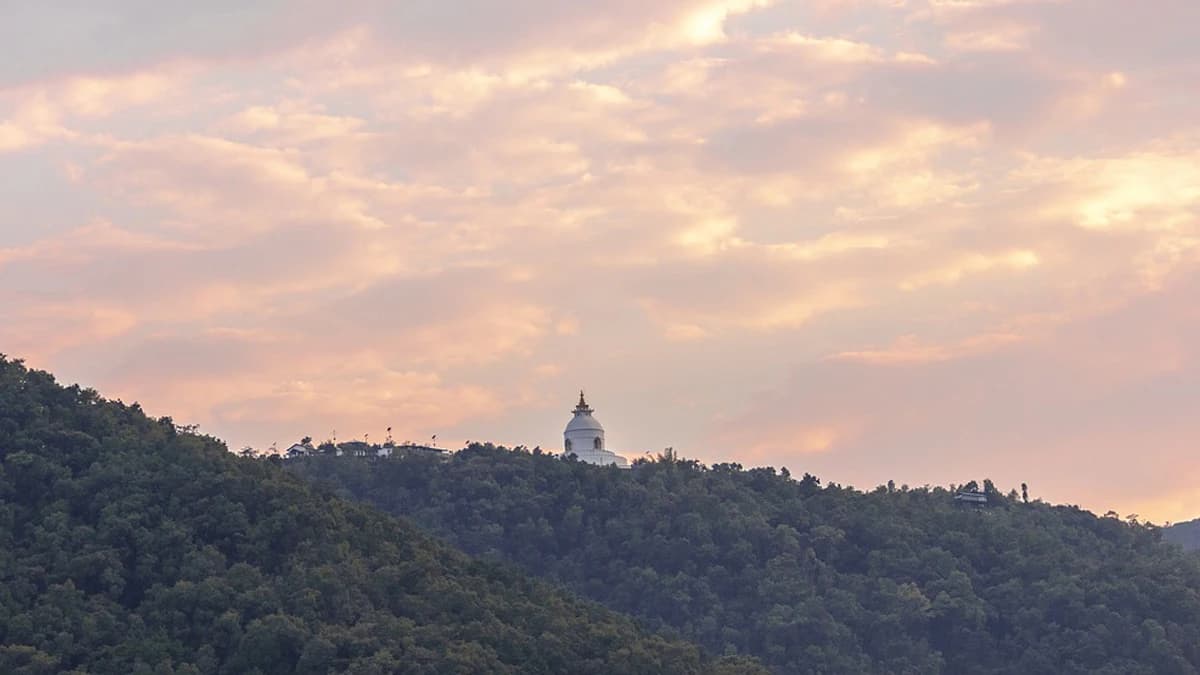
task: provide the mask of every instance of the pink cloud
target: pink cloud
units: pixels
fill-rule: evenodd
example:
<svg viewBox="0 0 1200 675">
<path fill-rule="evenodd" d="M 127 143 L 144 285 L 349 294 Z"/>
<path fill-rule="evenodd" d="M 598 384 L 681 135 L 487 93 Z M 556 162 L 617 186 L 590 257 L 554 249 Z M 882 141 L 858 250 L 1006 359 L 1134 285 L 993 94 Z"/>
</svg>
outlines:
<svg viewBox="0 0 1200 675">
<path fill-rule="evenodd" d="M 1193 505 L 1189 379 L 1196 367 L 1193 278 L 1200 255 L 1197 137 L 1195 2 L 1152 2 L 1131 31 L 1127 2 L 665 0 L 592 3 L 350 3 L 232 4 L 222 1 L 145 15 L 120 2 L 103 9 L 22 8 L 0 76 L 0 224 L 0 349 L 229 438 L 262 446 L 336 428 L 345 436 L 393 427 L 555 447 L 564 406 L 581 385 L 595 392 L 614 443 L 638 452 L 671 445 L 688 455 L 778 464 L 865 486 L 892 478 L 918 483 L 991 477 L 1039 486 L 1057 499 L 1177 518 Z M 77 32 L 69 50 L 41 49 L 66 12 Z M 1138 468 L 1127 472 L 1129 448 L 1138 448 Z"/>
</svg>

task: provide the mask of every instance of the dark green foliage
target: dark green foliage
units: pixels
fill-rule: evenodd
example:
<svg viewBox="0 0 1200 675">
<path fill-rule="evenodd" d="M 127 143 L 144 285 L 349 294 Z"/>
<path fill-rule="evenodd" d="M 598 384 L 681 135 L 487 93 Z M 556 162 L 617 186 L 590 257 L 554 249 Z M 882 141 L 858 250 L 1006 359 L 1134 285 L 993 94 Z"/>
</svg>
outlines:
<svg viewBox="0 0 1200 675">
<path fill-rule="evenodd" d="M 544 454 L 474 445 L 445 461 L 421 456 L 373 460 L 318 457 L 290 461 L 289 469 L 395 513 L 403 513 L 470 552 L 499 557 L 657 627 L 669 627 L 718 653 L 754 654 L 783 673 L 1193 673 L 1200 664 L 1200 563 L 1159 540 L 1157 528 L 1098 517 L 1074 507 L 1055 507 L 1001 494 L 988 480 L 982 483 L 990 503 L 984 508 L 955 505 L 952 492 L 939 488 L 882 487 L 869 494 L 821 483 L 810 475 L 796 481 L 783 472 L 726 464 L 707 467 L 669 455 L 624 471 L 561 460 Z"/>
<path fill-rule="evenodd" d="M 321 492 L 280 470 L 277 464 L 236 458 L 215 440 L 180 432 L 169 419 L 151 420 L 138 407 L 103 401 L 92 391 L 60 387 L 47 375 L 0 357 L 0 673 L 212 674 L 217 673 L 643 673 L 756 672 L 753 664 L 706 663 L 696 647 L 641 633 L 632 622 L 492 563 L 476 561 L 436 542 L 406 523 Z"/>
<path fill-rule="evenodd" d="M 1178 545 L 1187 551 L 1200 551 L 1200 519 L 1165 526 L 1162 530 L 1164 540 Z"/>
</svg>

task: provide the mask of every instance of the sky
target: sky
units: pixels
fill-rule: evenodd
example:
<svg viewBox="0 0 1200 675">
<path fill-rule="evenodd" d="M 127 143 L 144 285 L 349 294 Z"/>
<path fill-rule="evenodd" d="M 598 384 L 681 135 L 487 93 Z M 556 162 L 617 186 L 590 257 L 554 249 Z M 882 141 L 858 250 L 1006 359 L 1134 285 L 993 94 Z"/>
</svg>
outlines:
<svg viewBox="0 0 1200 675">
<path fill-rule="evenodd" d="M 882 483 L 941 485 L 990 478 L 1003 490 L 1027 482 L 1033 497 L 1162 522 L 1200 517 L 1200 39 L 1200 4 L 1193 0 L 604 0 L 233 1 L 117 0 L 110 2 L 3 0 L 0 12 L 0 352 L 227 440 L 231 447 L 286 447 L 300 438 L 429 440 L 451 448 L 473 439 L 556 449 L 581 387 L 607 429 L 608 447 L 632 458 L 668 447 L 689 458 L 781 467 L 868 490 Z"/>
</svg>

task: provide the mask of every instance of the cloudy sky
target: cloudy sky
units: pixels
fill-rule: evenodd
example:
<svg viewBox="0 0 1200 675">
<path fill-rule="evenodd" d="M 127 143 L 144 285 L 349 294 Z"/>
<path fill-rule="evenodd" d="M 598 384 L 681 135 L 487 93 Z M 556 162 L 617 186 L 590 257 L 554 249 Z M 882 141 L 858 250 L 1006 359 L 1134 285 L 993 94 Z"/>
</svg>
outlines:
<svg viewBox="0 0 1200 675">
<path fill-rule="evenodd" d="M 776 465 L 866 489 L 882 483 L 939 484 L 991 477 L 1004 489 L 1027 481 L 1034 496 L 1163 521 L 1200 516 L 1200 197 L 1200 4 L 1193 0 L 540 0 L 66 1 L 0 3 L 0 352 L 227 439 L 231 446 L 289 444 L 304 435 L 412 439 L 483 440 L 557 448 L 579 388 L 586 388 L 613 448 L 632 457 L 668 446 L 700 460 Z"/>
</svg>

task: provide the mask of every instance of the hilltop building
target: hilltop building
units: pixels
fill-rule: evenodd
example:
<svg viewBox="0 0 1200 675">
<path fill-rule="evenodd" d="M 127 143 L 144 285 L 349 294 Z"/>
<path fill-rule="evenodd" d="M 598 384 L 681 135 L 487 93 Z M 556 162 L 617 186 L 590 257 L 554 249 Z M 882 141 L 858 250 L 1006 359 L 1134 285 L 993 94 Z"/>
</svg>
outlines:
<svg viewBox="0 0 1200 675">
<path fill-rule="evenodd" d="M 573 454 L 581 461 L 598 465 L 615 465 L 621 468 L 630 468 L 627 459 L 605 449 L 604 428 L 593 415 L 594 410 L 588 406 L 581 390 L 579 401 L 573 412 L 573 417 L 564 430 L 564 456 Z"/>
<path fill-rule="evenodd" d="M 972 490 L 960 490 L 954 496 L 954 501 L 961 504 L 980 505 L 986 505 L 989 501 L 986 493 Z"/>
<path fill-rule="evenodd" d="M 284 453 L 285 458 L 293 458 L 312 455 L 315 451 L 311 444 L 305 443 L 297 443 L 289 447 Z"/>
</svg>

